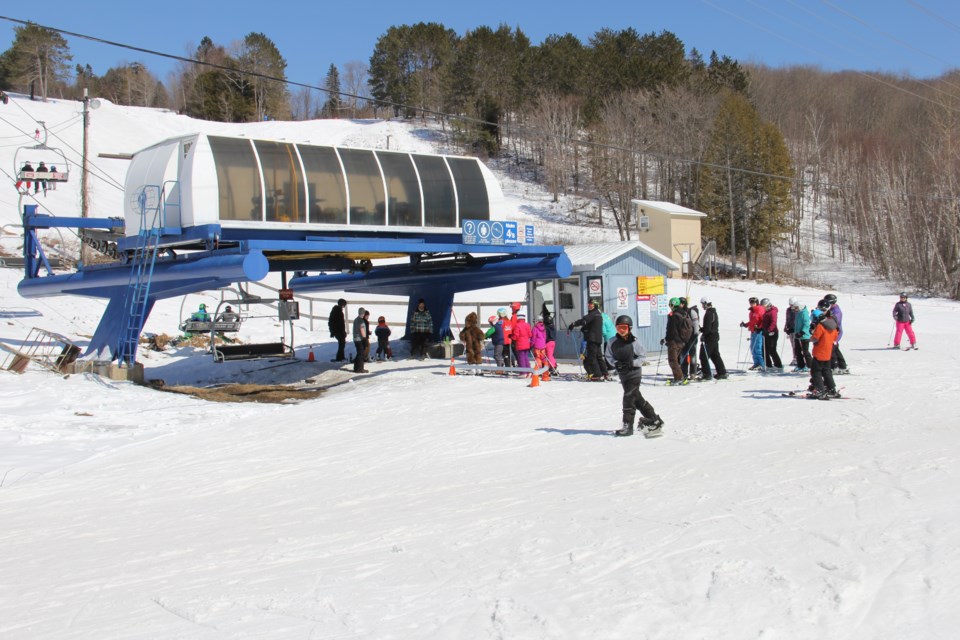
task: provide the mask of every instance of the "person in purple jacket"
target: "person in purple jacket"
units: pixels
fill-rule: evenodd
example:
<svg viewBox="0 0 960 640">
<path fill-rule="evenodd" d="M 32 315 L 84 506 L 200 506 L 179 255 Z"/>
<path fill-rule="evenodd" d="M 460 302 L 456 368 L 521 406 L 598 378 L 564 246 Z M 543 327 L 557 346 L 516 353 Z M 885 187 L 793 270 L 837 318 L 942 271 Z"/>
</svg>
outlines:
<svg viewBox="0 0 960 640">
<path fill-rule="evenodd" d="M 917 349 L 915 334 L 912 327 L 914 320 L 914 314 L 906 292 L 902 292 L 899 296 L 899 300 L 895 305 L 893 311 L 893 316 L 896 326 L 896 332 L 894 340 L 893 348 L 899 350 L 903 333 L 906 332 L 908 338 L 910 343 L 910 349 Z"/>
<path fill-rule="evenodd" d="M 838 332 L 831 360 L 831 368 L 834 374 L 846 374 L 850 373 L 844 357 L 840 349 L 839 344 L 843 336 L 842 310 L 837 303 L 837 296 L 833 294 L 828 294 L 823 298 L 830 305 L 830 312 L 832 317 L 836 320 L 838 327 Z"/>
</svg>

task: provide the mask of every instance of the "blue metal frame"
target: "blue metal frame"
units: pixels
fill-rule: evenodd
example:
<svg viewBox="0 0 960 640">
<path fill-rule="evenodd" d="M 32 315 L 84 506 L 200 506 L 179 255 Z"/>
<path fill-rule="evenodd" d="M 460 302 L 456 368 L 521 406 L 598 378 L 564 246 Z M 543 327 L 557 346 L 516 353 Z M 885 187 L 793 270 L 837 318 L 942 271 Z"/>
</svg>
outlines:
<svg viewBox="0 0 960 640">
<path fill-rule="evenodd" d="M 288 287 L 301 292 L 333 290 L 360 293 L 403 295 L 409 296 L 408 320 L 421 297 L 433 314 L 435 340 L 450 335 L 450 314 L 455 293 L 541 279 L 566 278 L 573 269 L 561 246 L 482 246 L 462 244 L 459 234 L 360 230 L 321 232 L 314 229 L 239 229 L 205 225 L 183 229 L 157 228 L 150 243 L 156 242 L 157 252 L 147 287 L 143 285 L 142 316 L 135 319 L 140 330 L 157 300 L 263 279 L 270 272 L 294 272 Z M 132 331 L 129 295 L 132 271 L 139 268 L 136 252 L 145 240 L 137 235 L 117 241 L 121 259 L 109 264 L 85 266 L 71 274 L 54 275 L 39 245 L 35 230 L 57 226 L 116 229 L 124 225 L 122 219 L 60 218 L 35 215 L 35 205 L 32 212 L 25 210 L 25 278 L 18 285 L 19 294 L 28 298 L 68 294 L 109 299 L 107 308 L 84 356 L 134 362 L 135 343 L 120 349 L 125 331 Z M 374 266 L 373 258 L 408 257 L 408 263 Z M 40 262 L 45 264 L 50 275 L 39 276 Z"/>
</svg>

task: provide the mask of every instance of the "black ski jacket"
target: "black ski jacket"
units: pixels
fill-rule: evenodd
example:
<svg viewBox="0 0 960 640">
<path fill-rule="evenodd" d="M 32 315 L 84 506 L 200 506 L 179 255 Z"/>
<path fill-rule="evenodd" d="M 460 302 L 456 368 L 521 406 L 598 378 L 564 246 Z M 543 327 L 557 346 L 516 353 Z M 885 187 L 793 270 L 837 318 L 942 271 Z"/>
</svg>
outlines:
<svg viewBox="0 0 960 640">
<path fill-rule="evenodd" d="M 597 307 L 588 312 L 583 318 L 572 323 L 570 327 L 582 327 L 583 338 L 589 343 L 601 344 L 603 341 L 603 335 L 602 330 L 603 322 L 602 313 Z"/>
<path fill-rule="evenodd" d="M 718 315 L 716 309 L 711 306 L 705 309 L 702 321 L 701 333 L 702 341 L 706 343 L 719 343 Z"/>
<path fill-rule="evenodd" d="M 645 348 L 630 332 L 624 340 L 619 334 L 608 342 L 604 355 L 608 363 L 621 374 L 633 371 L 639 371 L 646 356 Z"/>
</svg>

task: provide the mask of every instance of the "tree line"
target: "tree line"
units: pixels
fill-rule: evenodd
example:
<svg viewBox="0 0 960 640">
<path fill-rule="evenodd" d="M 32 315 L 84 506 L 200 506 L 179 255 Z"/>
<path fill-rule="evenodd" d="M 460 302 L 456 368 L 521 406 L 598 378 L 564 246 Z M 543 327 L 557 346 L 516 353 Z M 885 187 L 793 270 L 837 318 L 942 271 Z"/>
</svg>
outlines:
<svg viewBox="0 0 960 640">
<path fill-rule="evenodd" d="M 400 117 L 435 121 L 462 152 L 500 159 L 546 185 L 557 199 L 565 194 L 593 204 L 591 222 L 613 221 L 623 239 L 638 237 L 639 225 L 632 199 L 666 200 L 708 213 L 703 237 L 756 274 L 762 259 L 769 270 L 774 254 L 807 261 L 825 224 L 829 250 L 842 260 L 864 260 L 883 275 L 931 292 L 960 298 L 960 217 L 957 213 L 957 100 L 952 97 L 953 77 L 924 81 L 874 74 L 829 73 L 813 68 L 748 66 L 712 51 L 706 58 L 668 32 L 642 34 L 633 29 L 601 29 L 585 42 L 570 34 L 553 35 L 534 45 L 520 28 L 482 26 L 460 35 L 436 22 L 391 27 L 375 41 L 370 61 L 328 66 L 321 94 L 305 86 L 291 91 L 286 81 L 286 61 L 268 36 L 256 32 L 226 47 L 204 38 L 186 63 L 181 62 L 166 83 L 158 81 L 141 62 L 120 66 L 97 78 L 87 66 L 75 65 L 71 82 L 69 48 L 60 34 L 32 25 L 17 28 L 14 45 L 0 56 L 0 87 L 78 99 L 84 89 L 117 103 L 170 108 L 194 117 L 231 122 L 329 117 Z"/>
</svg>

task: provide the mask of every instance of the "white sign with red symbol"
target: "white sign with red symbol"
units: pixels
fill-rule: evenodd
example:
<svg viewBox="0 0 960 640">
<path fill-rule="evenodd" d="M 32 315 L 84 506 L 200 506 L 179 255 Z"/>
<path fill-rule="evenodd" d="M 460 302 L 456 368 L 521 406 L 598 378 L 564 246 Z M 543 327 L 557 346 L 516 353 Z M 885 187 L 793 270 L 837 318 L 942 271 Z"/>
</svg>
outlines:
<svg viewBox="0 0 960 640">
<path fill-rule="evenodd" d="M 588 294 L 589 298 L 596 299 L 600 299 L 602 296 L 602 278 L 592 278 L 588 280 Z"/>
<path fill-rule="evenodd" d="M 617 290 L 617 309 L 628 309 L 628 289 L 625 287 L 618 287 Z"/>
</svg>

